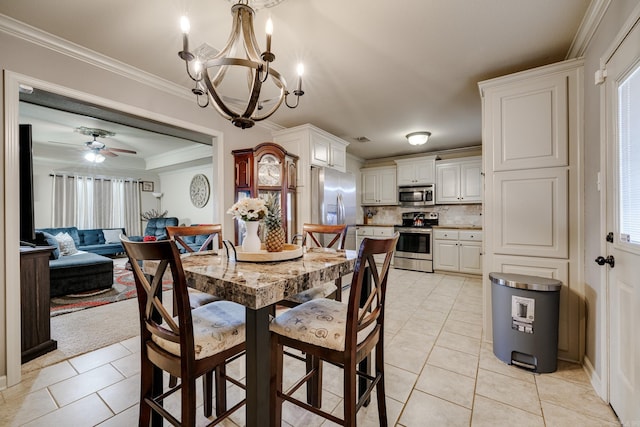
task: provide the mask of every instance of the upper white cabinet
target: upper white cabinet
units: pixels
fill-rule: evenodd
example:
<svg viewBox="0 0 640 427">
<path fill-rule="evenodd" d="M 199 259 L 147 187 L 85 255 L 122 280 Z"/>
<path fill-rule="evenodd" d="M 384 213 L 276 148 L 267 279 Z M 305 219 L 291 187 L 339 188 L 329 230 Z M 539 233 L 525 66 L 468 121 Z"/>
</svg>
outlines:
<svg viewBox="0 0 640 427">
<path fill-rule="evenodd" d="M 436 156 L 426 156 L 417 158 L 395 160 L 397 167 L 397 186 L 403 186 L 430 184 L 435 183 L 435 164 Z"/>
<path fill-rule="evenodd" d="M 494 171 L 513 170 L 528 168 L 566 166 L 568 165 L 569 126 L 570 114 L 567 108 L 568 87 L 569 81 L 565 74 L 559 73 L 552 76 L 537 76 L 496 90 L 492 93 L 490 103 L 493 114 L 491 118 L 491 142 Z"/>
<path fill-rule="evenodd" d="M 321 129 L 309 124 L 299 126 L 280 131 L 274 132 L 274 140 L 281 145 L 285 144 L 293 140 L 306 145 L 305 149 L 300 151 L 308 151 L 308 158 L 310 166 L 329 167 L 344 172 L 346 171 L 346 148 L 349 143 Z M 301 159 L 305 155 L 301 153 L 299 155 Z"/>
<path fill-rule="evenodd" d="M 436 162 L 436 204 L 482 203 L 482 164 L 481 157 L 469 157 L 460 159 Z"/>
<path fill-rule="evenodd" d="M 365 168 L 361 169 L 362 183 L 362 205 L 397 205 L 396 166 L 382 167 Z"/>
<path fill-rule="evenodd" d="M 311 165 L 325 167 L 329 167 L 344 172 L 346 165 L 346 148 L 348 143 L 331 135 L 317 131 L 311 131 L 310 145 L 311 161 Z"/>
<path fill-rule="evenodd" d="M 484 197 L 483 203 L 484 235 L 483 271 L 525 274 L 559 279 L 564 283 L 560 293 L 559 358 L 581 361 L 584 353 L 584 263 L 582 204 L 585 185 L 582 171 L 583 135 L 583 60 L 577 59 L 562 62 L 478 83 L 482 98 L 483 122 L 483 145 Z M 484 282 L 484 313 L 491 313 L 491 284 L 485 273 Z M 492 321 L 490 314 L 484 318 L 484 330 L 491 341 Z"/>
</svg>

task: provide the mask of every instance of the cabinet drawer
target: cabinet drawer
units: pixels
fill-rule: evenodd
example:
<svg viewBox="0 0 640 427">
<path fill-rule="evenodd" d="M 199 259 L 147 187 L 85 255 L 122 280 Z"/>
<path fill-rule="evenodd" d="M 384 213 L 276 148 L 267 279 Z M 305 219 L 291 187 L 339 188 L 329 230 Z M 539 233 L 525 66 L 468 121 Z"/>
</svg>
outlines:
<svg viewBox="0 0 640 427">
<path fill-rule="evenodd" d="M 377 237 L 389 237 L 393 236 L 394 232 L 394 229 L 390 227 L 377 227 L 373 229 L 373 235 Z"/>
<path fill-rule="evenodd" d="M 439 240 L 458 240 L 459 236 L 459 232 L 456 230 L 434 230 L 434 239 Z"/>
<path fill-rule="evenodd" d="M 466 230 L 464 231 L 459 231 L 459 240 L 472 241 L 482 241 L 483 239 L 483 235 L 482 231 L 476 231 Z"/>
<path fill-rule="evenodd" d="M 356 231 L 356 235 L 359 236 L 363 236 L 370 237 L 374 235 L 374 228 L 372 227 L 357 227 Z"/>
</svg>

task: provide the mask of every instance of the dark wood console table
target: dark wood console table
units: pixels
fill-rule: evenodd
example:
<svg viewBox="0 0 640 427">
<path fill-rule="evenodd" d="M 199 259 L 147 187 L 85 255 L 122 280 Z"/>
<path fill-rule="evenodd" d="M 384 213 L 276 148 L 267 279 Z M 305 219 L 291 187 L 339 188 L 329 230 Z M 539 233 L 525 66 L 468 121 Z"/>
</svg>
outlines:
<svg viewBox="0 0 640 427">
<path fill-rule="evenodd" d="M 21 295 L 21 352 L 22 364 L 57 348 L 57 342 L 51 339 L 50 332 L 50 283 L 49 258 L 54 248 L 50 246 L 33 247 L 20 247 Z"/>
</svg>

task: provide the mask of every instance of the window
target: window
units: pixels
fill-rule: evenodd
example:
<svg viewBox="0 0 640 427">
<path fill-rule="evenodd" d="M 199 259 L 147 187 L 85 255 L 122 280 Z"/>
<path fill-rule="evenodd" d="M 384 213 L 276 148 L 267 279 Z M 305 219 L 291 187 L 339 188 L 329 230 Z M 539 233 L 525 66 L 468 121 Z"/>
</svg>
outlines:
<svg viewBox="0 0 640 427">
<path fill-rule="evenodd" d="M 637 119 L 640 115 L 640 68 L 636 68 L 634 72 L 623 81 L 618 90 L 618 98 L 619 102 L 618 109 L 619 121 L 618 125 L 619 139 L 618 155 L 619 169 L 619 201 L 620 241 L 635 244 L 640 244 L 640 120 Z"/>
</svg>

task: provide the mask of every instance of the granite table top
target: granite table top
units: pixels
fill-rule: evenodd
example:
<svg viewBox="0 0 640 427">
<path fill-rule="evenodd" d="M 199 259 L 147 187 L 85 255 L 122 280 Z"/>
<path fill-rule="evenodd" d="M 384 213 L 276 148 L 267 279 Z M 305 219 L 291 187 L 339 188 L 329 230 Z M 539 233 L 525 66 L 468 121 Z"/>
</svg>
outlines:
<svg viewBox="0 0 640 427">
<path fill-rule="evenodd" d="M 206 251 L 183 254 L 181 258 L 188 285 L 194 288 L 243 305 L 256 310 L 278 302 L 287 297 L 338 278 L 353 271 L 357 255 L 356 251 L 315 248 L 309 250 L 301 257 L 293 260 L 274 262 L 239 262 L 216 254 L 212 251 Z M 144 269 L 145 273 L 154 275 L 157 263 L 144 261 Z"/>
</svg>

